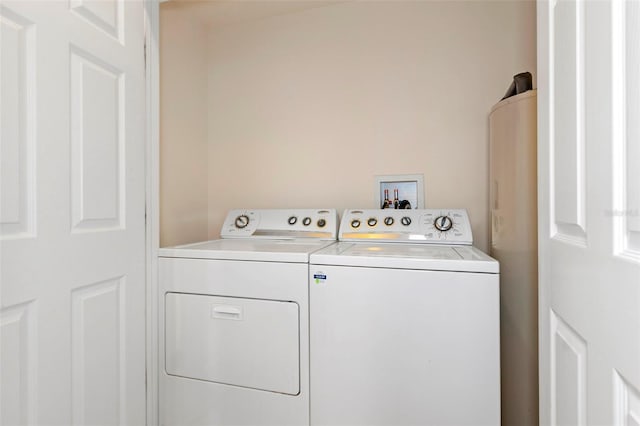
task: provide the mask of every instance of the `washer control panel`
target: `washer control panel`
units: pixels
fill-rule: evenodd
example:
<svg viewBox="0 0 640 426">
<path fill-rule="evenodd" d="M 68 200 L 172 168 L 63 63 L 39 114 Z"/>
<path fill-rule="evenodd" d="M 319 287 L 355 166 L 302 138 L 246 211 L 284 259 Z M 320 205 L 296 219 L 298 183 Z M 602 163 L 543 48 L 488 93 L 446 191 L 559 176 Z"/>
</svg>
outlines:
<svg viewBox="0 0 640 426">
<path fill-rule="evenodd" d="M 259 238 L 280 239 L 311 238 L 327 240 L 337 240 L 338 222 L 337 211 L 332 209 L 248 209 L 246 210 L 233 210 L 228 213 L 221 231 L 221 238 Z"/>
<path fill-rule="evenodd" d="M 390 242 L 404 242 L 430 244 L 450 244 L 471 245 L 473 241 L 471 227 L 467 211 L 463 209 L 424 209 L 412 210 L 368 209 L 360 210 L 354 209 L 344 211 L 339 231 L 339 241 L 353 241 L 372 240 Z"/>
</svg>

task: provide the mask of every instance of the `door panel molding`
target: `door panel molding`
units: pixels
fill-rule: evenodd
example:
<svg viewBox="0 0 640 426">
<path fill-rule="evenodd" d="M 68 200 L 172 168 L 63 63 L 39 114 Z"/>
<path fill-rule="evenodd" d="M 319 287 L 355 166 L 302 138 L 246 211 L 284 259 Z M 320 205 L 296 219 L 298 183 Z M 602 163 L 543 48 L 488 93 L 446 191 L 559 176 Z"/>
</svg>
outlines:
<svg viewBox="0 0 640 426">
<path fill-rule="evenodd" d="M 586 407 L 587 383 L 587 371 L 586 367 L 587 347 L 586 341 L 551 309 L 550 314 L 550 343 L 551 407 L 551 425 L 586 425 L 587 405 Z"/>
<path fill-rule="evenodd" d="M 37 358 L 36 349 L 37 315 L 36 300 L 26 302 L 0 309 L 0 357 L 2 384 L 0 391 L 0 424 L 36 424 L 37 412 L 36 406 L 37 394 Z"/>
<path fill-rule="evenodd" d="M 92 0 L 70 0 L 70 10 L 86 21 L 98 30 L 103 32 L 112 37 L 124 45 L 124 13 L 123 0 Z"/>
<path fill-rule="evenodd" d="M 584 93 L 584 0 L 555 0 L 550 7 L 550 37 L 549 74 L 551 119 L 550 124 L 550 157 L 551 169 L 550 184 L 552 223 L 551 237 L 563 242 L 580 246 L 586 246 L 587 235 L 586 222 L 585 142 Z M 566 55 L 567 51 L 571 51 L 574 55 Z"/>
<path fill-rule="evenodd" d="M 36 234 L 35 208 L 36 204 L 36 146 L 35 142 L 36 132 L 36 61 L 36 25 L 27 19 L 4 6 L 0 5 L 0 23 L 2 35 L 0 51 L 2 55 L 0 59 L 1 70 L 2 100 L 0 104 L 0 172 L 0 239 L 34 238 Z"/>
<path fill-rule="evenodd" d="M 97 424 L 126 424 L 126 365 L 125 361 L 126 339 L 126 318 L 125 277 L 118 277 L 74 289 L 71 294 L 72 342 L 72 421 L 74 425 Z"/>
<path fill-rule="evenodd" d="M 70 48 L 70 67 L 71 79 L 70 94 L 71 128 L 72 232 L 80 232 L 125 229 L 126 200 L 124 188 L 125 184 L 125 109 L 124 105 L 125 93 L 125 74 L 114 66 L 73 45 Z M 94 99 L 102 99 L 96 103 Z"/>
<path fill-rule="evenodd" d="M 618 371 L 614 370 L 613 375 L 614 397 L 614 419 L 613 424 L 616 426 L 640 426 L 640 391 L 628 383 Z"/>
<path fill-rule="evenodd" d="M 640 47 L 636 41 L 640 38 L 640 31 L 636 25 L 640 17 L 640 3 L 636 2 L 617 1 L 612 4 L 613 29 L 612 40 L 612 70 L 614 77 L 612 84 L 613 102 L 612 116 L 614 124 L 612 131 L 613 153 L 613 207 L 609 213 L 614 218 L 614 249 L 616 255 L 640 263 L 640 170 L 632 166 L 632 162 L 640 160 L 640 124 L 637 119 L 640 114 L 640 96 L 627 96 L 627 93 L 640 93 L 640 83 L 637 78 L 637 71 L 640 66 Z"/>
</svg>

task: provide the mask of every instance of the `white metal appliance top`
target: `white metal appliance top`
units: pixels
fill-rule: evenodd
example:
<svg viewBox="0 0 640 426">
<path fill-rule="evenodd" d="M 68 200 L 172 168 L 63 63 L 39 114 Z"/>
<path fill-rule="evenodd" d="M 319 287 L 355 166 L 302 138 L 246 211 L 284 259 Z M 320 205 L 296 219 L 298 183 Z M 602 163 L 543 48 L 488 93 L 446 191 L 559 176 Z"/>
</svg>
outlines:
<svg viewBox="0 0 640 426">
<path fill-rule="evenodd" d="M 425 244 L 469 245 L 473 244 L 472 230 L 466 209 L 420 209 L 416 210 L 370 209 L 361 210 L 353 209 L 344 211 L 340 226 L 339 235 L 339 241 L 358 241 L 395 242 Z"/>
<path fill-rule="evenodd" d="M 317 239 L 278 240 L 258 239 L 220 239 L 216 240 L 159 249 L 159 257 L 200 259 L 223 260 L 232 260 L 299 263 L 308 263 L 310 254 L 335 243 L 336 242 Z"/>
<path fill-rule="evenodd" d="M 321 209 L 317 210 L 307 209 L 263 209 L 261 210 L 233 210 L 229 212 L 221 230 L 221 239 L 159 249 L 159 257 L 180 258 L 279 262 L 308 263 L 310 254 L 336 242 L 338 225 L 336 209 Z"/>
<path fill-rule="evenodd" d="M 314 265 L 326 265 L 360 267 L 383 268 L 442 271 L 488 273 L 499 274 L 499 262 L 474 247 L 466 245 L 457 245 L 399 244 L 379 243 L 375 241 L 357 242 L 340 242 L 313 253 L 310 258 L 310 263 Z"/>
</svg>

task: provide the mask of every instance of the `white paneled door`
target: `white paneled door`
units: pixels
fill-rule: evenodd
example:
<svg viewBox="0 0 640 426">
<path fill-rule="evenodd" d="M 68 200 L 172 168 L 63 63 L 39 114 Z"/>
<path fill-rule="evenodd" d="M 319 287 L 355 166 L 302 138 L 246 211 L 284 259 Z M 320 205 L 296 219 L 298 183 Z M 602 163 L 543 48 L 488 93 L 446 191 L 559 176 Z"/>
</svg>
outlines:
<svg viewBox="0 0 640 426">
<path fill-rule="evenodd" d="M 540 337 L 540 424 L 563 425 L 640 425 L 640 2 L 636 0 L 552 0 L 538 2 L 539 187 Z"/>
<path fill-rule="evenodd" d="M 1 305 L 0 314 L 0 425 L 44 424 L 51 425 L 138 425 L 145 424 L 145 86 L 143 2 L 133 0 L 1 1 L 0 6 L 1 75 L 0 170 Z"/>
</svg>

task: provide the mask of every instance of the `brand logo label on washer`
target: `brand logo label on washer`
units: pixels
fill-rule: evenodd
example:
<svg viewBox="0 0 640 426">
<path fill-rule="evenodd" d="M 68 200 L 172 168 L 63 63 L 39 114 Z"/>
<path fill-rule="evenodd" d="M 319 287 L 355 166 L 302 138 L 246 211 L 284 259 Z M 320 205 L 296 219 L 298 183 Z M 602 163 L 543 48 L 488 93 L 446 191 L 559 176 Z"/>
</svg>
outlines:
<svg viewBox="0 0 640 426">
<path fill-rule="evenodd" d="M 315 283 L 316 284 L 320 284 L 325 282 L 327 278 L 327 277 L 324 273 L 320 272 L 316 273 L 313 276 Z"/>
</svg>

